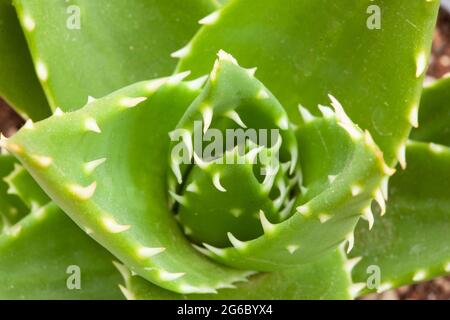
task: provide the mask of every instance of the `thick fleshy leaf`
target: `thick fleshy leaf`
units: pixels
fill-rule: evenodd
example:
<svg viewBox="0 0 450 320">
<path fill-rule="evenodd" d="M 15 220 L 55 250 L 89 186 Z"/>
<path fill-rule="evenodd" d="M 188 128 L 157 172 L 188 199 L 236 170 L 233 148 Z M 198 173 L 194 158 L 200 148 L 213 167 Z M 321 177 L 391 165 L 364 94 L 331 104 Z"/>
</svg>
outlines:
<svg viewBox="0 0 450 320">
<path fill-rule="evenodd" d="M 194 249 L 181 232 L 169 208 L 166 180 L 168 170 L 169 134 L 199 91 L 189 83 L 180 82 L 180 76 L 138 83 L 87 105 L 81 110 L 63 115 L 57 114 L 46 120 L 35 124 L 32 130 L 24 128 L 4 144 L 21 160 L 26 168 L 55 202 L 94 238 L 135 272 L 162 287 L 181 293 L 212 292 L 216 289 L 244 279 L 248 272 L 233 270 L 215 264 Z"/>
<path fill-rule="evenodd" d="M 35 120 L 43 119 L 51 114 L 50 108 L 47 102 L 43 91 L 36 76 L 30 54 L 14 8 L 11 3 L 11 0 L 0 0 L 0 96 L 2 97 L 24 117 L 29 117 Z"/>
<path fill-rule="evenodd" d="M 121 0 L 78 0 L 64 1 L 54 0 L 42 2 L 31 0 L 16 0 L 15 5 L 29 44 L 38 75 L 53 109 L 59 107 L 63 110 L 74 110 L 84 105 L 89 96 L 100 97 L 125 86 L 136 82 L 170 74 L 175 66 L 176 60 L 170 57 L 170 53 L 190 39 L 198 29 L 197 20 L 217 7 L 211 0 L 131 0 L 125 2 Z"/>
<path fill-rule="evenodd" d="M 450 78 L 446 78 L 438 81 L 425 88 L 422 97 L 420 108 L 420 120 L 419 127 L 412 132 L 412 139 L 417 141 L 430 142 L 450 146 Z"/>
<path fill-rule="evenodd" d="M 197 295 L 199 294 L 182 295 L 171 292 L 150 284 L 138 276 L 132 276 L 123 269 L 123 275 L 125 279 L 125 285 L 122 289 L 128 299 L 148 300 L 197 299 L 251 300 L 294 299 L 310 300 L 315 299 L 351 299 L 354 295 L 356 286 L 352 285 L 348 271 L 349 262 L 339 250 L 335 250 L 314 263 L 290 270 L 256 275 L 251 277 L 248 282 L 238 284 L 236 288 L 220 289 L 217 294 Z"/>
<path fill-rule="evenodd" d="M 0 299 L 123 299 L 118 286 L 121 280 L 119 272 L 114 267 L 112 262 L 114 258 L 105 250 L 81 230 L 54 204 L 49 205 L 33 212 L 15 226 L 11 234 L 0 236 Z"/>
<path fill-rule="evenodd" d="M 7 155 L 0 155 L 0 234 L 6 231 L 13 225 L 25 216 L 30 211 L 20 198 L 15 195 L 10 193 L 8 184 L 3 180 L 14 171 L 14 166 L 19 163 L 13 156 Z"/>
<path fill-rule="evenodd" d="M 369 233 L 364 226 L 360 226 L 357 230 L 355 241 L 355 249 L 352 255 L 364 257 L 354 270 L 354 279 L 363 283 L 370 277 L 373 284 L 377 276 L 374 272 L 379 268 L 381 278 L 380 291 L 450 273 L 450 149 L 444 146 L 423 143 L 411 142 L 407 149 L 408 168 L 391 178 L 388 206 L 386 215 L 377 221 L 373 230 Z"/>
<path fill-rule="evenodd" d="M 411 127 L 411 115 L 417 111 L 423 76 L 425 72 L 434 24 L 439 2 L 420 0 L 379 1 L 375 3 L 369 0 L 348 0 L 331 2 L 327 0 L 290 0 L 282 2 L 270 0 L 247 1 L 235 0 L 229 2 L 213 15 L 200 21 L 205 24 L 184 52 L 178 70 L 192 70 L 194 77 L 206 73 L 218 50 L 223 49 L 235 56 L 245 67 L 258 67 L 257 76 L 272 92 L 287 109 L 291 121 L 298 122 L 297 104 L 301 103 L 315 114 L 317 103 L 326 103 L 329 92 L 338 97 L 352 120 L 362 128 L 369 130 L 385 155 L 386 161 L 390 164 L 400 157 Z M 378 19 L 380 28 L 376 29 Z"/>
</svg>

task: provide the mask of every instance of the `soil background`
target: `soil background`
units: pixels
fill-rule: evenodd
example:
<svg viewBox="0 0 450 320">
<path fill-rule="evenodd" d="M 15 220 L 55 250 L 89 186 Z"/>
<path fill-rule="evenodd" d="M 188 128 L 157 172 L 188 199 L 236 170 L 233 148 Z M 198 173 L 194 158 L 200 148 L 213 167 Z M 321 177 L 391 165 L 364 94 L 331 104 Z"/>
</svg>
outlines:
<svg viewBox="0 0 450 320">
<path fill-rule="evenodd" d="M 441 278 L 415 285 L 407 286 L 380 294 L 372 294 L 364 297 L 363 299 L 368 300 L 415 300 L 419 299 L 426 300 L 450 300 L 450 276 Z M 443 77 L 450 76 L 450 14 L 444 10 L 440 10 L 436 31 L 434 35 L 433 44 L 432 55 L 428 72 L 428 77 L 427 81 Z M 0 97 L 0 130 L 4 135 L 8 137 L 15 133 L 24 123 L 24 120 L 16 113 Z"/>
</svg>

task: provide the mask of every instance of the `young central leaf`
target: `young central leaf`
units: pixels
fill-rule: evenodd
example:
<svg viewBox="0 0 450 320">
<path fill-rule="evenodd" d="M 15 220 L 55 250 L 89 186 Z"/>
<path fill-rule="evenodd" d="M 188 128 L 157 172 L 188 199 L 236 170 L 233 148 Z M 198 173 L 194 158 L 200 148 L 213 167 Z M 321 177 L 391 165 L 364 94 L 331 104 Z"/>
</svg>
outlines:
<svg viewBox="0 0 450 320">
<path fill-rule="evenodd" d="M 264 231 L 260 219 L 266 219 L 271 223 L 278 223 L 291 213 L 295 196 L 298 192 L 299 173 L 297 144 L 294 131 L 289 125 L 287 114 L 274 96 L 247 70 L 239 67 L 231 56 L 221 52 L 210 79 L 202 93 L 190 107 L 176 129 L 171 133 L 171 137 L 179 142 L 173 145 L 170 161 L 173 175 L 170 175 L 171 195 L 177 203 L 175 207 L 186 234 L 197 243 L 206 243 L 220 247 L 231 246 L 228 236 L 229 232 L 242 240 L 249 240 L 262 236 Z"/>
<path fill-rule="evenodd" d="M 385 163 L 382 154 L 374 143 L 369 133 L 363 133 L 348 117 L 337 99 L 329 95 L 335 111 L 327 107 L 319 106 L 324 118 L 317 118 L 300 106 L 301 124 L 296 127 L 291 125 L 283 108 L 273 95 L 253 76 L 253 72 L 238 66 L 234 58 L 221 51 L 213 69 L 208 83 L 186 112 L 175 130 L 170 133 L 173 142 L 169 162 L 170 170 L 168 179 L 169 193 L 172 199 L 171 208 L 180 222 L 185 233 L 191 240 L 204 246 L 197 249 L 223 264 L 242 269 L 249 267 L 254 270 L 269 271 L 311 262 L 347 240 L 349 251 L 353 245 L 353 230 L 360 216 L 368 219 L 370 228 L 374 221 L 370 207 L 373 198 L 384 208 L 384 199 L 380 188 L 383 176 L 394 173 Z M 256 133 L 252 138 L 251 129 L 257 132 L 278 130 L 279 136 L 262 143 Z M 242 139 L 233 139 L 234 144 L 226 141 L 230 130 L 248 130 Z M 201 145 L 202 139 L 219 143 Z"/>
</svg>

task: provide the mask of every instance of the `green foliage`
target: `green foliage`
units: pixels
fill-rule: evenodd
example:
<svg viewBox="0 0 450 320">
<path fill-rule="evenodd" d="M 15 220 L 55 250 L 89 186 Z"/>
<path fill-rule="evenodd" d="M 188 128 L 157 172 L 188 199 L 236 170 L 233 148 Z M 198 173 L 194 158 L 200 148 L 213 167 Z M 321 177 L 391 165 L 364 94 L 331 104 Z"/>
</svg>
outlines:
<svg viewBox="0 0 450 320">
<path fill-rule="evenodd" d="M 0 236 L 0 288 L 0 299 L 122 299 L 121 294 L 116 284 L 120 281 L 120 275 L 111 262 L 115 259 L 98 244 L 86 235 L 54 204 L 50 204 L 33 212 L 16 225 L 13 233 Z M 70 266 L 76 266 L 81 272 L 81 284 L 79 288 L 70 286 L 71 282 L 70 276 L 73 272 Z"/>
<path fill-rule="evenodd" d="M 15 0 L 17 19 L 9 1 L 0 0 L 0 44 L 9 44 L 17 54 L 0 52 L 0 92 L 18 111 L 39 122 L 29 121 L 14 137 L 1 139 L 1 147 L 12 154 L 0 156 L 0 299 L 352 299 L 365 292 L 382 290 L 450 273 L 450 257 L 448 247 L 450 162 L 448 112 L 450 80 L 443 80 L 423 90 L 419 120 L 419 104 L 438 1 L 302 0 L 275 1 L 151 0 L 43 1 Z M 226 136 L 227 132 L 274 130 L 280 135 L 263 142 L 251 136 L 230 147 L 213 135 Z M 219 147 L 208 157 L 212 144 L 196 147 L 197 132 L 209 142 L 215 141 Z M 373 287 L 368 268 L 375 266 L 381 271 L 379 287 Z M 381 10 L 380 28 L 370 27 L 373 5 Z M 397 160 L 405 170 L 395 173 Z M 410 129 L 422 125 L 413 132 L 407 145 Z M 80 270 L 81 279 L 72 276 Z"/>
<path fill-rule="evenodd" d="M 355 267 L 354 278 L 363 282 L 371 275 L 370 266 L 378 266 L 381 271 L 381 289 L 386 289 L 424 280 L 450 273 L 449 239 L 450 215 L 450 149 L 443 147 L 439 150 L 434 146 L 426 143 L 410 142 L 407 151 L 408 167 L 406 171 L 400 172 L 391 179 L 387 215 L 377 223 L 372 231 L 368 233 L 364 225 L 357 230 L 355 251 L 351 253 L 356 256 L 362 256 L 363 260 Z"/>
<path fill-rule="evenodd" d="M 391 179 L 388 205 L 386 217 L 376 226 L 372 232 L 368 232 L 361 226 L 356 233 L 356 247 L 352 255 L 364 257 L 354 272 L 354 278 L 362 282 L 370 276 L 369 266 L 378 266 L 382 272 L 380 291 L 410 283 L 421 281 L 450 273 L 450 264 L 448 232 L 450 220 L 450 184 L 450 126 L 449 99 L 450 80 L 444 79 L 434 83 L 425 89 L 422 97 L 419 121 L 421 126 L 412 132 L 412 137 L 422 142 L 410 141 L 407 148 L 408 167 L 405 172 L 400 172 Z"/>
<path fill-rule="evenodd" d="M 409 114 L 417 109 L 436 13 L 437 1 L 415 1 L 405 0 L 395 1 L 347 0 L 331 3 L 327 0 L 291 0 L 281 3 L 270 0 L 259 1 L 231 1 L 200 30 L 188 46 L 189 50 L 180 61 L 177 71 L 190 70 L 195 78 L 208 71 L 218 50 L 222 49 L 232 54 L 244 65 L 258 68 L 258 77 L 274 94 L 286 108 L 291 121 L 298 123 L 297 104 L 301 103 L 313 113 L 317 113 L 316 105 L 327 103 L 327 95 L 331 93 L 339 98 L 351 118 L 364 129 L 368 129 L 384 153 L 389 165 L 398 157 L 398 150 L 406 141 L 411 125 Z M 367 27 L 368 7 L 375 3 L 382 11 L 382 25 L 380 30 L 372 30 Z"/>
<path fill-rule="evenodd" d="M 0 234 L 5 232 L 13 225 L 21 219 L 28 213 L 28 209 L 21 199 L 15 195 L 10 193 L 8 184 L 2 179 L 6 178 L 14 169 L 14 166 L 17 165 L 17 160 L 12 156 L 8 156 L 2 155 L 0 158 L 0 200 Z"/>
<path fill-rule="evenodd" d="M 177 61 L 170 57 L 170 53 L 189 40 L 195 33 L 199 19 L 217 7 L 209 0 L 171 0 L 133 0 L 125 2 L 118 0 L 72 0 L 68 1 L 46 0 L 46 4 L 30 0 L 15 0 L 18 15 L 23 27 L 38 75 L 53 110 L 58 107 L 65 111 L 77 109 L 85 104 L 89 96 L 97 98 L 135 82 L 167 75 L 171 73 Z"/>
<path fill-rule="evenodd" d="M 124 269 L 123 275 L 125 284 L 122 288 L 123 292 L 131 299 L 159 300 L 190 299 L 200 300 L 205 299 L 229 300 L 286 299 L 350 299 L 354 297 L 352 291 L 353 287 L 348 273 L 346 269 L 348 262 L 341 252 L 336 251 L 328 254 L 316 262 L 304 266 L 289 270 L 279 272 L 267 273 L 256 275 L 250 278 L 250 281 L 238 284 L 236 288 L 220 289 L 217 294 L 203 294 L 181 295 L 163 289 L 153 285 L 138 276 L 133 276 Z"/>
<path fill-rule="evenodd" d="M 414 140 L 426 142 L 432 142 L 443 145 L 450 146 L 450 89 L 450 77 L 436 82 L 424 89 L 422 97 L 420 112 L 420 127 L 413 131 L 411 136 Z"/>
<path fill-rule="evenodd" d="M 50 115 L 50 109 L 44 95 L 37 78 L 33 71 L 33 65 L 24 36 L 19 24 L 14 8 L 11 4 L 11 0 L 0 0 L 0 41 L 1 45 L 0 56 L 0 96 L 2 97 L 22 115 L 36 120 L 40 120 Z"/>
</svg>

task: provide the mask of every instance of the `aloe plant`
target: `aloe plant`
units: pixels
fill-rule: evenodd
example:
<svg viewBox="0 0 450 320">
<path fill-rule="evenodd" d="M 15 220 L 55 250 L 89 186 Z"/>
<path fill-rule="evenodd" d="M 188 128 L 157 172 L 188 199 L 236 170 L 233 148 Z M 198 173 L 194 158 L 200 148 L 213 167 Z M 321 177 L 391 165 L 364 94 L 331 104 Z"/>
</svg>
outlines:
<svg viewBox="0 0 450 320">
<path fill-rule="evenodd" d="M 439 1 L 389 1 L 349 0 L 333 3 L 324 0 L 278 1 L 147 0 L 117 1 L 61 1 L 1 0 L 0 41 L 12 51 L 1 51 L 0 71 L 12 81 L 0 80 L 0 94 L 28 120 L 22 129 L 10 138 L 2 138 L 1 174 L 0 299 L 353 299 L 372 290 L 376 292 L 450 273 L 447 235 L 450 167 L 448 96 L 450 82 L 444 79 L 421 92 Z M 262 143 L 259 134 L 271 136 Z"/>
</svg>

